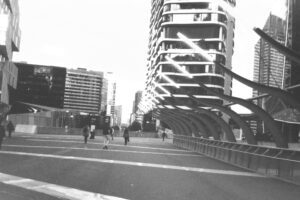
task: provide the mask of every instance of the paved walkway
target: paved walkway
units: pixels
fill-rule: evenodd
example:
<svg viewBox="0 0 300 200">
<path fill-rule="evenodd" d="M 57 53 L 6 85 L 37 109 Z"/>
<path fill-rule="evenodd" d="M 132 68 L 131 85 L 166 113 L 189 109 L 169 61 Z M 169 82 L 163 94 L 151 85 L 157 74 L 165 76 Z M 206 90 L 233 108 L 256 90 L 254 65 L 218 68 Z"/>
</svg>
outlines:
<svg viewBox="0 0 300 200">
<path fill-rule="evenodd" d="M 87 145 L 83 144 L 83 139 L 79 136 L 36 135 L 32 136 L 16 136 L 10 139 L 6 139 L 0 152 L 0 200 L 35 199 L 42 200 L 46 199 L 93 200 L 105 199 L 160 200 L 172 199 L 187 200 L 211 199 L 216 200 L 222 199 L 235 200 L 280 199 L 291 200 L 298 199 L 300 195 L 300 187 L 294 185 L 255 174 L 204 156 L 173 147 L 171 139 L 162 143 L 162 139 L 131 138 L 128 146 L 124 146 L 122 138 L 115 138 L 107 150 L 102 149 L 103 140 L 100 136 L 93 140 L 89 140 Z"/>
</svg>

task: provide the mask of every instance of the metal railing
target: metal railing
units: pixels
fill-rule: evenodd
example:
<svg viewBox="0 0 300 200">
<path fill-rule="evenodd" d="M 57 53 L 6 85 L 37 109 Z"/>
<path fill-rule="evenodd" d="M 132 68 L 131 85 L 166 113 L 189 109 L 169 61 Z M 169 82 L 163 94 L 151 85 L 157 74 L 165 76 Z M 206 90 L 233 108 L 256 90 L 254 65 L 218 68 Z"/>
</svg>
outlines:
<svg viewBox="0 0 300 200">
<path fill-rule="evenodd" d="M 173 142 L 176 146 L 206 155 L 207 156 L 228 163 L 265 175 L 282 179 L 283 180 L 295 183 L 295 184 L 300 185 L 300 151 L 254 145 L 243 144 L 220 141 L 206 139 L 202 138 L 185 136 L 174 135 Z"/>
</svg>

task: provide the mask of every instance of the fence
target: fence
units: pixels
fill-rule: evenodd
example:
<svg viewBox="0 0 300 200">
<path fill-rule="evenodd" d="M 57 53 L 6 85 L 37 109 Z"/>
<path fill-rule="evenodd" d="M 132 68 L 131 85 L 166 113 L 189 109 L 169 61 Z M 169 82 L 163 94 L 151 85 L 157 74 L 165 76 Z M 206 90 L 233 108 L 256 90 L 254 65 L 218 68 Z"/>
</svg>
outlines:
<svg viewBox="0 0 300 200">
<path fill-rule="evenodd" d="M 182 136 L 174 135 L 173 142 L 176 146 L 193 151 L 197 152 L 222 161 L 259 173 L 265 175 L 274 177 L 300 185 L 300 151 L 260 146 L 243 144 L 233 143 L 228 142 L 211 140 L 200 138 L 186 136 Z"/>
</svg>

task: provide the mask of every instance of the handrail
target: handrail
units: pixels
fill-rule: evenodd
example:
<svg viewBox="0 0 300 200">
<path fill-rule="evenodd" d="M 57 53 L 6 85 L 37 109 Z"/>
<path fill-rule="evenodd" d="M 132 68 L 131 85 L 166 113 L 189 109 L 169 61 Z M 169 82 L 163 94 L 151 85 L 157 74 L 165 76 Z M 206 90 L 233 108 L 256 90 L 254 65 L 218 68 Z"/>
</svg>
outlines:
<svg viewBox="0 0 300 200">
<path fill-rule="evenodd" d="M 208 145 L 212 147 L 216 147 L 220 149 L 227 150 L 249 154 L 268 158 L 272 158 L 278 160 L 282 160 L 295 162 L 300 163 L 300 160 L 284 158 L 285 157 L 276 157 L 278 156 L 284 152 L 289 152 L 290 154 L 290 155 L 298 153 L 299 153 L 300 156 L 300 151 L 296 150 L 297 151 L 279 148 L 269 147 L 265 147 L 253 145 L 247 145 L 243 144 L 231 143 L 238 146 L 238 148 L 227 148 L 223 146 L 217 145 L 215 143 L 211 143 L 209 144 L 205 143 L 204 145 Z M 256 147 L 257 149 L 257 151 L 252 152 L 244 151 L 246 150 L 241 150 L 242 147 L 247 147 L 249 146 L 249 148 L 248 149 L 252 147 Z M 277 152 L 274 156 L 266 155 L 264 154 L 266 154 L 272 150 L 278 150 L 278 154 Z M 177 137 L 181 137 L 190 138 L 187 136 L 182 136 L 174 135 L 175 139 L 184 141 L 186 140 L 180 139 Z M 260 149 L 264 149 L 266 150 L 262 153 L 255 153 L 259 150 L 262 150 Z M 220 142 L 222 144 L 226 143 L 230 143 L 231 142 L 227 142 L 217 141 Z M 202 139 L 205 141 L 209 141 L 210 140 Z M 196 143 L 201 144 L 201 142 L 197 142 L 196 140 Z M 210 141 L 214 142 L 213 140 Z"/>
</svg>

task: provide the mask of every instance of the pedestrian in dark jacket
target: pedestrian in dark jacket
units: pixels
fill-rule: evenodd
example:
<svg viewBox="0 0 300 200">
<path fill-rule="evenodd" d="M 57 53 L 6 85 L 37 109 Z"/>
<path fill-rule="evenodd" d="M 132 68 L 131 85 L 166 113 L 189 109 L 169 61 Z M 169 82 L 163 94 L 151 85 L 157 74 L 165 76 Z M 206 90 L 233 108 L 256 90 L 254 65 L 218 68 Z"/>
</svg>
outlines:
<svg viewBox="0 0 300 200">
<path fill-rule="evenodd" d="M 108 127 L 104 127 L 103 130 L 104 141 L 104 145 L 103 149 L 108 149 L 108 146 L 110 142 L 108 135 L 112 135 L 111 134 L 110 128 L 112 127 L 106 126 Z"/>
<path fill-rule="evenodd" d="M 83 127 L 82 133 L 84 137 L 84 143 L 87 144 L 87 140 L 90 133 L 90 130 L 88 125 L 87 125 Z"/>
<path fill-rule="evenodd" d="M 7 125 L 8 137 L 10 138 L 12 134 L 12 133 L 15 129 L 15 128 L 12 122 L 10 120 L 9 123 Z"/>
<path fill-rule="evenodd" d="M 0 125 L 0 150 L 1 148 L 3 139 L 5 136 L 5 129 L 3 125 Z"/>
<path fill-rule="evenodd" d="M 162 136 L 163 142 L 167 136 L 166 131 L 165 133 L 165 129 L 162 134 Z"/>
<path fill-rule="evenodd" d="M 128 128 L 125 128 L 124 131 L 123 135 L 125 142 L 125 144 L 126 146 L 129 141 L 129 132 Z"/>
</svg>

